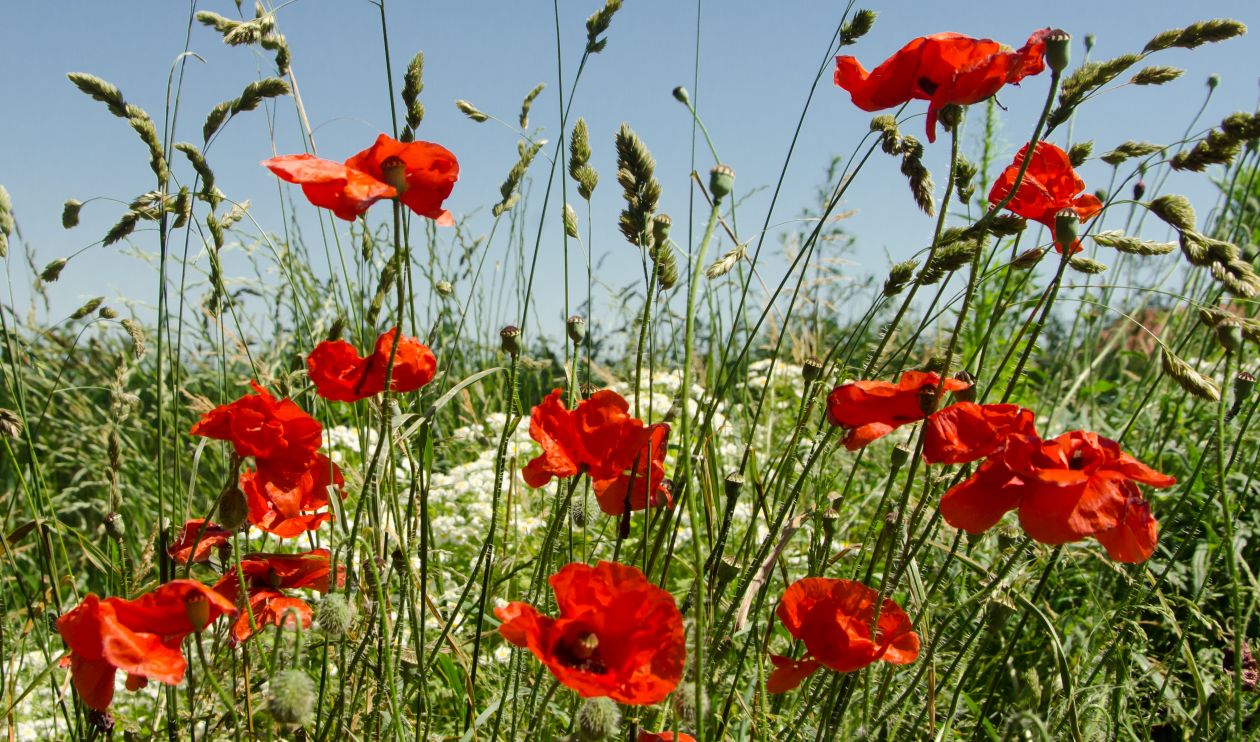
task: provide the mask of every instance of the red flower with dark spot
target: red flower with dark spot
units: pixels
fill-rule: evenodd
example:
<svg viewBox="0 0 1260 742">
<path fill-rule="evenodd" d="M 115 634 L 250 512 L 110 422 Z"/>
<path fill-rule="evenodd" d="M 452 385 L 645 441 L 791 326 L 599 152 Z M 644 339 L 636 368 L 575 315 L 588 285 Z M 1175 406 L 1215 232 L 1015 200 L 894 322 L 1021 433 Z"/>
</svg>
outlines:
<svg viewBox="0 0 1260 742">
<path fill-rule="evenodd" d="M 556 595 L 559 618 L 544 616 L 528 603 L 516 602 L 495 609 L 495 615 L 503 622 L 498 629 L 504 638 L 513 644 L 530 650 L 560 682 L 585 697 L 607 696 L 624 704 L 649 705 L 661 701 L 678 685 L 683 673 L 686 652 L 682 616 L 672 595 L 648 581 L 635 567 L 601 561 L 594 567 L 578 563 L 568 564 L 548 580 Z"/>
<path fill-rule="evenodd" d="M 923 420 L 932 411 L 936 390 L 942 381 L 937 373 L 910 370 L 903 373 L 897 383 L 878 381 L 862 381 L 850 382 L 834 388 L 827 398 L 827 415 L 831 424 L 850 429 L 843 443 L 848 450 L 856 450 L 887 434 L 899 426 Z M 951 392 L 966 389 L 971 384 L 954 378 L 947 378 L 942 391 Z"/>
<path fill-rule="evenodd" d="M 775 613 L 791 635 L 805 644 L 806 656 L 801 661 L 778 655 L 770 655 L 775 668 L 767 682 L 767 692 L 782 693 L 792 690 L 822 666 L 842 673 L 858 670 L 880 660 L 894 664 L 907 664 L 917 659 L 920 642 L 905 612 L 891 599 L 884 599 L 877 620 L 875 615 L 876 591 L 858 582 L 810 576 L 797 581 L 787 588 Z M 875 640 L 870 639 L 872 624 L 878 624 Z"/>
<path fill-rule="evenodd" d="M 283 180 L 301 185 L 305 195 L 314 206 L 331 209 L 340 218 L 353 221 L 381 198 L 395 198 L 416 213 L 435 220 L 438 224 L 448 226 L 454 223 L 450 213 L 443 208 L 442 203 L 450 194 L 459 175 L 458 161 L 450 151 L 437 144 L 421 141 L 402 143 L 382 133 L 372 146 L 341 163 L 318 158 L 309 154 L 288 155 L 268 159 L 261 163 Z"/>
<path fill-rule="evenodd" d="M 1033 155 L 1018 189 L 1006 208 L 1018 215 L 1045 225 L 1053 232 L 1055 228 L 1055 216 L 1060 210 L 1069 209 L 1076 213 L 1081 223 L 1085 223 L 1102 209 L 1102 203 L 1095 195 L 1083 193 L 1086 185 L 1073 168 L 1067 153 L 1049 142 L 1036 142 Z M 998 204 L 1010 193 L 1028 150 L 1026 144 L 1017 154 L 1013 162 L 996 179 L 989 193 L 989 200 L 992 205 Z M 1083 250 L 1078 239 L 1072 246 L 1073 253 Z M 1064 247 L 1056 242 L 1056 250 L 1062 254 Z"/>
<path fill-rule="evenodd" d="M 1030 437 L 1012 437 L 1001 454 L 991 457 L 969 479 L 948 490 L 941 500 L 941 514 L 949 524 L 976 534 L 996 524 L 1007 511 L 1018 510 L 1021 525 L 1029 537 L 1041 543 L 1057 545 L 1094 537 L 1104 546 L 1112 559 L 1125 562 L 1143 562 L 1153 552 L 1157 538 L 1157 525 L 1137 483 L 1163 489 L 1176 483 L 1175 478 L 1157 472 L 1122 451 L 1117 443 L 1091 432 L 1073 431 L 1044 442 Z"/>
<path fill-rule="evenodd" d="M 180 648 L 184 636 L 202 630 L 221 615 L 236 613 L 232 603 L 208 587 L 191 580 L 173 580 L 133 600 L 113 597 L 102 599 L 91 593 L 77 606 L 58 619 L 57 629 L 71 652 L 60 664 L 70 667 L 73 683 L 84 704 L 94 710 L 105 711 L 112 701 L 116 671 L 127 672 L 126 688 L 133 691 L 145 686 L 150 678 L 174 686 L 182 681 L 187 665 Z"/>
<path fill-rule="evenodd" d="M 1044 70 L 1045 38 L 1052 30 L 1048 28 L 1033 33 L 1022 48 L 1015 50 L 988 39 L 978 39 L 955 33 L 940 33 L 914 39 L 869 73 L 853 56 L 836 56 L 835 84 L 849 92 L 855 105 L 867 112 L 898 106 L 912 99 L 929 100 L 926 129 L 929 142 L 935 141 L 937 119 L 941 108 L 950 104 L 969 105 L 993 96 L 1006 84 L 1016 84 L 1026 77 L 1038 74 Z"/>
<path fill-rule="evenodd" d="M 250 382 L 257 393 L 243 396 L 231 403 L 219 406 L 205 414 L 191 429 L 191 434 L 231 442 L 237 455 L 242 457 L 253 456 L 257 460 L 267 459 L 275 476 L 287 478 L 299 476 L 308 469 L 311 461 L 321 444 L 322 425 L 289 399 L 277 400 L 256 382 Z"/>
<path fill-rule="evenodd" d="M 601 390 L 582 402 L 572 411 L 566 409 L 562 400 L 562 390 L 556 389 L 531 411 L 530 436 L 542 446 L 542 453 L 524 466 L 523 477 L 528 485 L 535 488 L 543 487 L 553 478 L 568 478 L 587 471 L 595 482 L 615 479 L 632 466 L 649 439 L 650 433 L 640 420 L 630 415 L 628 402 L 612 390 Z"/>
<path fill-rule="evenodd" d="M 234 646 L 246 640 L 256 631 L 249 625 L 252 612 L 255 626 L 278 625 L 287 620 L 293 621 L 290 609 L 296 611 L 303 627 L 310 627 L 312 615 L 311 607 L 300 599 L 287 595 L 284 590 L 308 588 L 324 594 L 329 589 L 329 550 L 322 548 L 295 554 L 249 554 L 242 558 L 240 566 L 247 591 L 249 611 L 242 609 L 231 630 L 231 642 Z M 235 568 L 228 570 L 213 587 L 233 605 L 239 600 L 239 579 Z M 339 569 L 338 584 L 343 583 L 344 575 Z"/>
<path fill-rule="evenodd" d="M 1009 404 L 990 404 L 982 405 L 971 402 L 959 402 L 943 409 L 928 417 L 924 442 L 924 459 L 930 463 L 954 464 L 967 463 L 990 456 L 1002 448 L 1013 435 L 1037 437 L 1032 410 Z"/>
<path fill-rule="evenodd" d="M 384 391 L 386 376 L 397 328 L 393 328 L 380 336 L 376 341 L 373 353 L 362 358 L 352 344 L 341 340 L 320 342 L 307 358 L 308 374 L 319 395 L 328 400 L 350 402 L 368 398 Z M 404 336 L 398 340 L 390 373 L 390 389 L 395 392 L 404 393 L 418 390 L 433 380 L 436 369 L 436 358 L 430 349 L 413 337 Z"/>
<path fill-rule="evenodd" d="M 667 442 L 671 427 L 665 423 L 658 423 L 648 427 L 649 439 L 640 451 L 636 465 L 632 465 L 633 473 L 624 472 L 611 479 L 598 480 L 593 483 L 593 488 L 602 513 L 619 516 L 624 513 L 628 503 L 630 511 L 638 511 L 647 508 L 650 500 L 651 507 L 672 506 L 670 483 L 664 478 L 664 463 L 667 452 Z M 627 495 L 630 491 L 633 477 L 633 491 L 627 501 Z"/>
<path fill-rule="evenodd" d="M 207 562 L 211 551 L 222 545 L 229 543 L 231 533 L 228 529 L 213 523 L 207 523 L 202 519 L 191 519 L 184 524 L 177 539 L 168 546 L 167 553 L 172 559 L 181 564 L 187 564 L 191 556 L 193 562 Z"/>
<path fill-rule="evenodd" d="M 317 530 L 322 523 L 333 520 L 333 514 L 328 511 L 318 512 L 329 505 L 329 486 L 334 487 L 344 499 L 344 481 L 339 467 L 322 454 L 315 454 L 308 469 L 295 479 L 286 482 L 285 478 L 273 479 L 270 475 L 270 466 L 267 461 L 260 461 L 258 471 L 245 469 L 240 476 L 240 487 L 246 497 L 249 523 L 282 538 L 294 537 L 304 532 Z"/>
</svg>

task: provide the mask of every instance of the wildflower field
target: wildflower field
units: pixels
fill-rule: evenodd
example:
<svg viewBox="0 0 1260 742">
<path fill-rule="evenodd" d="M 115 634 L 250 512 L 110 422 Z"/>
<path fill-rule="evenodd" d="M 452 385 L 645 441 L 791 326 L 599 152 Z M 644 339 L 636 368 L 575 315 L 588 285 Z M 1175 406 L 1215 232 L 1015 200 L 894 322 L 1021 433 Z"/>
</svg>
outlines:
<svg viewBox="0 0 1260 742">
<path fill-rule="evenodd" d="M 1255 357 L 1260 337 L 1260 108 L 1216 75 L 1191 81 L 1180 66 L 1203 55 L 1232 77 L 1255 79 L 1260 65 L 1228 51 L 1247 40 L 1244 21 L 1205 16 L 1121 49 L 1087 18 L 1048 7 L 1018 38 L 978 39 L 937 7 L 940 29 L 922 37 L 883 27 L 880 12 L 837 2 L 793 80 L 790 125 L 748 141 L 708 112 L 706 75 L 737 52 L 710 33 L 722 4 L 679 4 L 695 44 L 665 51 L 690 63 L 662 78 L 655 67 L 615 70 L 617 48 L 648 56 L 662 43 L 629 16 L 667 11 L 621 0 L 527 3 L 549 30 L 518 63 L 539 81 L 507 109 L 480 101 L 468 60 L 425 57 L 426 30 L 398 21 L 394 0 L 353 4 L 378 35 L 351 74 L 375 101 L 354 114 L 352 146 L 321 145 L 325 118 L 297 82 L 310 56 L 352 53 L 293 32 L 319 24 L 316 3 L 176 2 L 170 35 L 184 52 L 130 80 L 70 68 L 51 95 L 79 103 L 78 137 L 55 145 L 91 174 L 95 132 L 123 133 L 129 172 L 82 182 L 144 182 L 141 191 L 83 192 L 73 173 L 49 171 L 57 202 L 28 196 L 0 170 L 0 709 L 0 739 L 11 740 L 1012 740 L 1239 740 L 1260 738 L 1260 486 Z M 668 107 L 672 123 L 641 128 L 607 81 L 623 79 Z M 132 261 L 123 290 L 80 296 L 109 255 Z M 196 66 L 235 55 L 254 73 L 239 77 Z M 743 158 L 775 162 L 766 178 L 737 177 Z M 802 135 L 827 106 L 827 150 Z M 258 192 L 235 187 L 242 163 L 268 180 Z M 32 225 L 60 219 L 56 241 L 30 239 Z M 233 94 L 200 108 L 208 84 Z M 749 85 L 738 105 L 755 109 L 763 92 Z M 54 146 L 3 138 L 7 150 Z"/>
</svg>

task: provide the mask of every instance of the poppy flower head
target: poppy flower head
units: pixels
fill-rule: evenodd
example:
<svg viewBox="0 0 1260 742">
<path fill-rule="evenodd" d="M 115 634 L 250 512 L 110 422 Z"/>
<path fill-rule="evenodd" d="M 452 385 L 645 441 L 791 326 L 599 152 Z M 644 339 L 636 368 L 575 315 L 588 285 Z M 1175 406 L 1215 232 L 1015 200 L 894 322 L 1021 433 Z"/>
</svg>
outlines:
<svg viewBox="0 0 1260 742">
<path fill-rule="evenodd" d="M 924 443 L 924 458 L 930 463 L 956 464 L 967 463 L 989 456 L 1004 446 L 1009 438 L 1016 435 L 1037 437 L 1032 410 L 1009 404 L 992 404 L 982 405 L 971 402 L 958 402 L 928 417 Z"/>
<path fill-rule="evenodd" d="M 988 39 L 978 39 L 955 33 L 940 33 L 914 39 L 874 69 L 868 72 L 853 56 L 836 56 L 835 84 L 850 93 L 853 103 L 865 111 L 876 111 L 900 105 L 912 99 L 929 100 L 926 129 L 929 142 L 935 142 L 937 119 L 942 108 L 949 104 L 970 105 L 994 95 L 1006 84 L 1017 84 L 1025 77 L 1038 74 L 1044 70 L 1045 38 L 1052 30 L 1047 28 L 1033 33 L 1022 48 L 1015 50 Z"/>
<path fill-rule="evenodd" d="M 665 478 L 664 464 L 667 452 L 670 427 L 667 423 L 657 423 L 647 428 L 648 440 L 641 450 L 632 473 L 622 472 L 612 479 L 596 480 L 593 486 L 601 511 L 609 515 L 620 515 L 624 513 L 628 504 L 630 511 L 639 511 L 651 507 L 672 506 L 670 483 Z M 633 491 L 630 490 L 633 477 Z"/>
<path fill-rule="evenodd" d="M 179 564 L 187 564 L 191 560 L 198 563 L 207 562 L 212 551 L 221 546 L 229 543 L 231 532 L 222 526 L 212 523 L 207 523 L 202 519 L 193 519 L 186 522 L 182 528 L 177 539 L 167 547 L 168 555 Z"/>
<path fill-rule="evenodd" d="M 271 476 L 270 467 L 263 461 L 256 472 L 246 468 L 240 476 L 240 487 L 246 498 L 249 523 L 282 538 L 291 538 L 304 532 L 317 530 L 322 523 L 334 519 L 331 511 L 316 512 L 329 505 L 329 488 L 332 487 L 344 497 L 344 480 L 338 466 L 322 454 L 316 454 L 305 472 L 290 481 L 285 478 L 276 479 Z"/>
<path fill-rule="evenodd" d="M 892 600 L 884 599 L 877 620 L 874 609 L 878 593 L 865 585 L 849 580 L 812 577 L 799 580 L 788 587 L 775 613 L 790 634 L 805 644 L 807 656 L 802 661 L 775 655 L 771 658 L 775 668 L 768 682 L 768 690 L 774 694 L 793 689 L 821 666 L 840 672 L 848 672 L 860 669 L 880 660 L 894 664 L 907 664 L 918 658 L 919 639 L 904 611 Z M 875 639 L 871 639 L 871 625 L 877 623 Z"/>
<path fill-rule="evenodd" d="M 856 450 L 883 436 L 902 425 L 922 420 L 931 412 L 936 401 L 936 389 L 942 383 L 937 373 L 912 370 L 903 373 L 897 383 L 878 381 L 859 381 L 846 383 L 834 388 L 827 398 L 827 416 L 831 424 L 851 429 L 844 442 L 848 450 Z M 943 392 L 959 391 L 970 386 L 968 382 L 949 377 L 944 383 Z"/>
<path fill-rule="evenodd" d="M 459 166 L 455 155 L 440 145 L 426 141 L 399 142 L 381 133 L 373 145 L 348 159 L 346 165 L 394 188 L 400 201 L 417 214 L 436 220 L 440 225 L 449 226 L 454 223 L 451 213 L 442 208 L 442 203 L 450 194 L 459 176 Z"/>
<path fill-rule="evenodd" d="M 237 455 L 242 457 L 253 456 L 257 460 L 268 459 L 277 476 L 296 476 L 304 472 L 321 444 L 322 425 L 289 399 L 277 400 L 265 389 L 255 382 L 250 382 L 256 393 L 246 395 L 226 405 L 221 405 L 206 413 L 191 429 L 191 434 L 231 442 Z"/>
<path fill-rule="evenodd" d="M 1102 203 L 1095 195 L 1084 193 L 1086 184 L 1075 171 L 1066 152 L 1049 142 L 1042 141 L 1036 143 L 1026 171 L 1013 197 L 1005 207 L 1019 216 L 1041 223 L 1053 231 L 1055 227 L 1055 215 L 1066 208 L 1076 213 L 1081 223 L 1085 223 L 1102 209 Z M 1017 154 L 1013 162 L 996 179 L 989 193 L 989 200 L 992 205 L 998 204 L 1010 193 L 1027 154 L 1027 144 Z M 1072 252 L 1079 252 L 1082 248 L 1078 239 L 1072 246 Z M 1056 250 L 1062 253 L 1064 248 L 1056 242 Z"/>
<path fill-rule="evenodd" d="M 680 732 L 676 734 L 670 731 L 664 731 L 655 733 L 640 729 L 636 742 L 695 742 L 695 738 L 688 734 Z"/>
<path fill-rule="evenodd" d="M 317 207 L 330 209 L 339 218 L 349 221 L 355 220 L 375 203 L 383 198 L 394 198 L 397 194 L 394 187 L 362 171 L 334 161 L 321 159 L 309 154 L 281 156 L 265 160 L 261 163 L 284 181 L 301 185 L 304 194 L 311 203 Z"/>
<path fill-rule="evenodd" d="M 531 411 L 530 436 L 542 446 L 542 453 L 527 464 L 522 473 L 526 483 L 536 488 L 546 485 L 552 477 L 565 478 L 587 471 L 594 481 L 614 480 L 632 465 L 652 435 L 641 421 L 629 415 L 629 403 L 617 393 L 610 390 L 602 390 L 583 400 L 571 411 L 566 409 L 562 400 L 562 390 L 556 389 Z"/>
<path fill-rule="evenodd" d="M 304 553 L 288 554 L 271 554 L 257 553 L 243 556 L 240 565 L 246 587 L 250 611 L 242 613 L 232 627 L 232 644 L 238 644 L 249 638 L 254 632 L 249 623 L 249 614 L 253 614 L 255 626 L 278 625 L 293 615 L 288 611 L 291 607 L 302 620 L 304 626 L 310 626 L 311 608 L 304 601 L 285 594 L 286 589 L 308 588 L 324 594 L 329 589 L 330 553 L 327 549 L 319 548 Z M 239 579 L 235 570 L 229 570 L 212 588 L 233 603 L 237 601 L 239 593 Z M 338 586 L 344 582 L 344 569 L 339 569 Z"/>
<path fill-rule="evenodd" d="M 531 605 L 517 601 L 495 609 L 501 635 L 512 644 L 529 649 L 560 682 L 585 697 L 607 696 L 619 702 L 634 705 L 646 705 L 659 702 L 672 692 L 681 679 L 685 658 L 685 643 L 682 618 L 672 595 L 648 581 L 638 568 L 602 561 L 595 567 L 577 563 L 569 564 L 550 578 L 559 614 L 556 619 L 541 614 Z"/>
<path fill-rule="evenodd" d="M 351 344 L 342 340 L 320 342 L 307 358 L 308 375 L 320 396 L 331 401 L 353 402 L 384 392 L 386 375 L 389 370 L 391 391 L 402 393 L 416 391 L 431 382 L 436 372 L 436 358 L 430 349 L 411 336 L 399 338 L 397 349 L 393 349 L 394 339 L 398 334 L 398 328 L 393 328 L 377 338 L 373 353 L 362 358 Z M 393 351 L 393 365 L 391 370 L 389 363 Z"/>
</svg>

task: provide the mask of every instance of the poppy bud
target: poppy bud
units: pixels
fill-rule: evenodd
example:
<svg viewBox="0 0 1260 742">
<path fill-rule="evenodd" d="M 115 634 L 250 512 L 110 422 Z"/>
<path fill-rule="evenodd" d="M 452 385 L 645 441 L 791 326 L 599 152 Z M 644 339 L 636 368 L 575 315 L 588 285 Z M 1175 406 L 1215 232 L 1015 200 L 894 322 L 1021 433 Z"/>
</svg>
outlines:
<svg viewBox="0 0 1260 742">
<path fill-rule="evenodd" d="M 315 684 L 303 670 L 292 669 L 279 672 L 270 679 L 267 698 L 267 707 L 273 719 L 279 724 L 285 726 L 305 726 L 311 722 L 314 714 Z"/>
<path fill-rule="evenodd" d="M 232 554 L 232 545 L 230 541 L 224 541 L 218 545 L 217 549 L 220 562 L 224 564 L 231 560 Z"/>
<path fill-rule="evenodd" d="M 728 166 L 720 163 L 711 169 L 709 187 L 715 201 L 719 201 L 731 192 L 735 175 L 733 169 Z"/>
<path fill-rule="evenodd" d="M 653 217 L 652 226 L 653 241 L 658 245 L 664 244 L 668 237 L 672 223 L 672 218 L 666 214 L 657 214 Z"/>
<path fill-rule="evenodd" d="M 695 725 L 697 717 L 696 700 L 696 686 L 694 682 L 689 681 L 678 686 L 671 696 L 671 705 L 676 716 L 683 722 L 689 725 Z M 702 687 L 700 691 L 701 695 L 701 701 L 700 716 L 708 715 L 709 707 L 709 700 L 707 692 Z"/>
<path fill-rule="evenodd" d="M 221 493 L 218 505 L 218 522 L 230 531 L 234 531 L 238 529 L 245 523 L 248 516 L 248 505 L 244 492 L 233 483 Z"/>
<path fill-rule="evenodd" d="M 446 280 L 440 280 L 435 284 L 435 288 L 438 294 L 444 297 L 452 296 L 453 292 L 453 286 L 451 282 Z"/>
<path fill-rule="evenodd" d="M 125 523 L 121 514 L 117 512 L 111 512 L 106 515 L 104 522 L 105 530 L 108 536 L 117 542 L 121 542 L 125 535 Z"/>
<path fill-rule="evenodd" d="M 726 496 L 729 501 L 734 501 L 738 496 L 744 484 L 744 477 L 738 472 L 732 472 L 725 477 L 724 486 L 724 491 Z"/>
<path fill-rule="evenodd" d="M 580 529 L 585 528 L 588 522 L 588 514 L 585 504 L 581 501 L 575 501 L 569 504 L 569 512 L 570 518 L 574 526 Z"/>
<path fill-rule="evenodd" d="M 911 451 L 905 445 L 899 444 L 893 448 L 890 457 L 890 461 L 891 467 L 895 470 L 899 470 L 909 459 Z"/>
<path fill-rule="evenodd" d="M 1062 29 L 1054 29 L 1045 38 L 1045 59 L 1048 66 L 1055 72 L 1060 72 L 1066 69 L 1070 61 L 1070 47 L 1071 35 Z M 1087 41 L 1087 45 L 1091 42 Z"/>
<path fill-rule="evenodd" d="M 1094 195 L 1098 200 L 1102 202 L 1107 202 L 1109 194 L 1105 189 L 1100 188 L 1095 190 Z"/>
<path fill-rule="evenodd" d="M 1013 260 L 1010 265 L 1012 269 L 1021 270 L 1028 269 L 1033 267 L 1039 262 L 1046 252 L 1043 248 L 1033 248 L 1022 253 Z"/>
<path fill-rule="evenodd" d="M 617 733 L 621 720 L 621 715 L 617 704 L 612 699 L 605 697 L 587 698 L 577 714 L 574 725 L 577 737 L 584 742 L 598 742 L 612 737 Z"/>
<path fill-rule="evenodd" d="M 949 104 L 941 108 L 939 115 L 939 120 L 942 126 L 947 130 L 952 131 L 956 129 L 962 121 L 964 116 L 964 111 L 963 107 L 957 104 Z"/>
<path fill-rule="evenodd" d="M 330 638 L 337 639 L 346 636 L 353 623 L 355 616 L 355 608 L 346 598 L 345 593 L 330 593 L 323 598 L 318 607 L 317 616 L 318 625 L 322 632 Z"/>
<path fill-rule="evenodd" d="M 196 632 L 202 631 L 210 622 L 210 615 L 209 604 L 206 598 L 200 594 L 189 598 L 185 604 L 185 614 L 190 624 Z"/>
<path fill-rule="evenodd" d="M 500 332 L 501 346 L 501 350 L 513 356 L 519 355 L 519 337 L 521 333 L 520 329 L 512 325 L 507 325 Z"/>
<path fill-rule="evenodd" d="M 974 402 L 976 398 L 975 381 L 975 377 L 967 371 L 963 370 L 954 374 L 954 378 L 967 384 L 967 387 L 953 392 L 954 399 L 961 402 Z"/>
<path fill-rule="evenodd" d="M 1057 244 L 1066 252 L 1070 252 L 1077 239 L 1080 221 L 1079 216 L 1074 209 L 1061 209 L 1055 215 L 1054 237 Z"/>
<path fill-rule="evenodd" d="M 1229 353 L 1236 353 L 1242 348 L 1243 338 L 1241 325 L 1236 319 L 1230 318 L 1222 321 L 1216 325 L 1215 330 L 1218 341 L 1223 348 Z"/>
<path fill-rule="evenodd" d="M 568 336 L 575 344 L 580 344 L 585 336 L 585 319 L 578 315 L 573 315 L 568 318 L 566 322 L 566 328 Z"/>
<path fill-rule="evenodd" d="M 823 362 L 815 356 L 809 356 L 803 361 L 802 368 L 802 376 L 807 384 L 817 381 L 821 377 L 823 370 Z"/>
<path fill-rule="evenodd" d="M 1146 192 L 1146 185 L 1144 181 L 1140 179 L 1133 185 L 1133 200 L 1141 200 Z"/>
<path fill-rule="evenodd" d="M 1217 74 L 1213 74 L 1208 77 L 1207 82 L 1207 86 L 1209 90 L 1213 90 L 1219 85 L 1220 81 L 1220 76 Z"/>
<path fill-rule="evenodd" d="M 672 90 L 673 97 L 679 102 L 689 106 L 689 95 L 687 90 L 682 86 L 677 86 Z"/>
</svg>

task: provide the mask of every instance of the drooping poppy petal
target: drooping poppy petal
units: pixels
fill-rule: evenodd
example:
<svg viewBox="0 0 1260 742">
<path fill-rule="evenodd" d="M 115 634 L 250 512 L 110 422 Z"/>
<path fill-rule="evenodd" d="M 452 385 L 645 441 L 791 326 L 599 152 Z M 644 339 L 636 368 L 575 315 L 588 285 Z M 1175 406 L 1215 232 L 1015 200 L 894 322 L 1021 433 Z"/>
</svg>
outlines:
<svg viewBox="0 0 1260 742">
<path fill-rule="evenodd" d="M 205 523 L 203 518 L 188 520 L 182 528 L 177 539 L 168 546 L 168 555 L 179 564 L 186 564 L 191 560 L 198 563 L 207 562 L 212 551 L 229 542 L 231 533 L 228 529 L 213 523 Z"/>
<path fill-rule="evenodd" d="M 905 612 L 893 600 L 885 599 L 880 605 L 880 615 L 876 621 L 875 610 L 878 592 L 855 581 L 808 576 L 788 586 L 775 612 L 787 631 L 805 644 L 807 658 L 837 672 L 848 672 L 860 669 L 880 660 L 896 664 L 912 663 L 918 657 L 919 641 Z M 768 686 L 769 692 L 782 692 L 774 688 L 792 689 L 813 670 L 805 663 L 771 658 L 777 669 L 771 677 L 773 687 Z M 876 636 L 871 639 L 872 624 L 876 624 Z"/>
<path fill-rule="evenodd" d="M 664 476 L 664 469 L 670 425 L 663 423 L 658 423 L 648 427 L 649 441 L 641 450 L 633 474 L 624 472 L 609 480 L 596 480 L 592 485 L 602 513 L 610 515 L 620 515 L 624 513 L 628 504 L 630 511 L 638 511 L 649 507 L 672 506 L 671 492 Z M 633 477 L 633 491 L 627 499 Z"/>
<path fill-rule="evenodd" d="M 897 427 L 924 419 L 932 411 L 937 387 L 942 383 L 937 373 L 911 370 L 903 373 L 897 383 L 878 381 L 859 381 L 843 384 L 833 389 L 827 399 L 827 416 L 831 424 L 851 429 L 845 441 L 846 447 L 854 451 L 890 432 Z M 971 384 L 952 377 L 944 381 L 943 392 L 961 391 Z"/>
<path fill-rule="evenodd" d="M 399 200 L 414 212 L 444 224 L 454 223 L 449 214 L 441 205 L 450 194 L 459 176 L 459 166 L 455 155 L 445 148 L 435 143 L 420 141 L 402 143 L 382 133 L 373 145 L 348 159 L 345 166 L 361 171 L 378 180 L 393 185 L 399 192 Z"/>
<path fill-rule="evenodd" d="M 1082 223 L 1086 222 L 1101 210 L 1102 204 L 1095 195 L 1084 193 L 1086 184 L 1075 171 L 1066 152 L 1049 142 L 1042 141 L 1036 143 L 1026 171 L 1013 198 L 1005 208 L 1018 215 L 1043 224 L 1053 232 L 1055 225 L 1055 215 L 1065 208 L 1075 212 Z M 1027 153 L 1027 144 L 1017 154 L 1013 162 L 995 180 L 989 194 L 990 204 L 997 205 L 1011 192 Z M 1082 248 L 1078 239 L 1072 246 L 1072 252 L 1079 252 Z M 1064 247 L 1056 243 L 1056 249 L 1061 253 Z"/>
<path fill-rule="evenodd" d="M 836 56 L 835 84 L 850 93 L 853 103 L 867 112 L 898 106 L 912 99 L 930 100 L 926 128 L 929 143 L 935 141 L 937 118 L 942 107 L 950 104 L 969 105 L 995 95 L 1005 84 L 1017 84 L 1025 77 L 1038 74 L 1044 69 L 1045 37 L 1052 29 L 1043 29 L 1033 33 L 1023 47 L 1016 51 L 989 39 L 978 39 L 955 33 L 940 33 L 914 39 L 869 73 L 853 56 Z"/>
<path fill-rule="evenodd" d="M 584 462 L 583 450 L 578 442 L 577 433 L 572 421 L 572 413 L 564 407 L 561 389 L 556 389 L 531 411 L 530 435 L 542 448 L 542 453 L 527 463 L 522 473 L 527 485 L 536 488 L 544 487 L 553 477 L 564 478 L 578 475 Z"/>
<path fill-rule="evenodd" d="M 399 329 L 394 328 L 379 336 L 372 354 L 362 358 L 351 344 L 342 340 L 321 342 L 307 358 L 308 374 L 320 396 L 331 401 L 353 402 L 384 392 L 387 370 L 390 374 L 390 390 L 401 393 L 413 392 L 428 384 L 434 377 L 436 369 L 436 358 L 430 349 L 412 337 L 400 337 L 395 351 L 393 345 Z M 393 367 L 389 362 L 393 351 Z"/>
<path fill-rule="evenodd" d="M 231 644 L 238 645 L 249 639 L 256 631 L 268 626 L 295 626 L 295 620 L 300 620 L 303 629 L 309 628 L 312 622 L 313 611 L 309 605 L 301 599 L 290 597 L 277 590 L 259 589 L 250 593 L 250 608 L 256 628 L 251 628 L 249 615 L 243 610 L 231 627 Z"/>
<path fill-rule="evenodd" d="M 940 512 L 945 521 L 952 526 L 974 534 L 982 533 L 997 524 L 1005 514 L 1017 508 L 1024 493 L 1023 483 L 1011 469 L 999 458 L 993 458 L 982 464 L 971 477 L 950 488 L 942 497 L 940 504 Z"/>
<path fill-rule="evenodd" d="M 1153 554 L 1158 538 L 1158 525 L 1151 513 L 1150 504 L 1140 497 L 1129 496 L 1124 511 L 1115 527 L 1095 534 L 1095 538 L 1103 545 L 1112 560 L 1128 563 L 1141 563 Z"/>
<path fill-rule="evenodd" d="M 517 602 L 494 610 L 502 623 L 499 630 L 506 640 L 529 649 L 560 682 L 585 697 L 607 696 L 619 702 L 634 705 L 649 705 L 664 699 L 680 682 L 686 654 L 682 618 L 672 595 L 649 582 L 637 568 L 602 561 L 595 567 L 574 563 L 563 568 L 549 579 L 556 596 L 559 617 L 554 619 L 539 614 L 532 606 Z"/>
<path fill-rule="evenodd" d="M 1009 404 L 993 404 L 981 405 L 971 402 L 959 402 L 936 412 L 928 418 L 924 441 L 924 459 L 930 463 L 954 464 L 967 463 L 989 456 L 1003 447 L 1011 435 L 1036 436 L 1034 416 L 1031 410 Z"/>
<path fill-rule="evenodd" d="M 816 659 L 809 658 L 794 660 L 786 656 L 771 654 L 770 659 L 774 668 L 767 680 L 766 691 L 772 694 L 781 694 L 795 689 L 823 665 Z"/>
<path fill-rule="evenodd" d="M 301 185 L 304 194 L 313 205 L 332 210 L 337 217 L 352 222 L 365 212 L 372 205 L 383 198 L 394 198 L 397 194 L 394 187 L 359 169 L 333 161 L 321 159 L 309 154 L 279 156 L 260 163 L 285 181 Z"/>
</svg>

